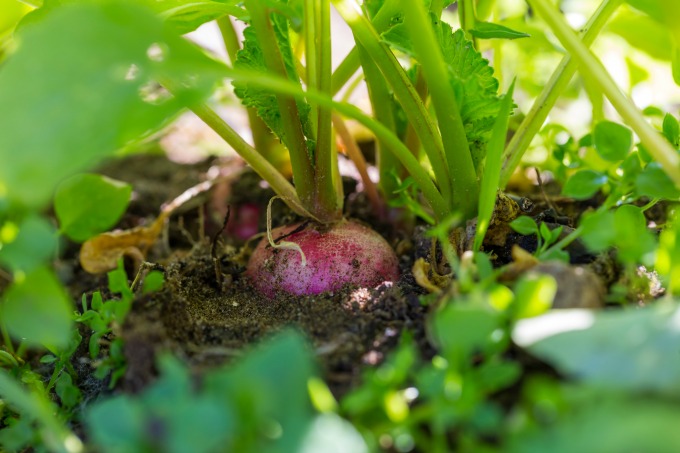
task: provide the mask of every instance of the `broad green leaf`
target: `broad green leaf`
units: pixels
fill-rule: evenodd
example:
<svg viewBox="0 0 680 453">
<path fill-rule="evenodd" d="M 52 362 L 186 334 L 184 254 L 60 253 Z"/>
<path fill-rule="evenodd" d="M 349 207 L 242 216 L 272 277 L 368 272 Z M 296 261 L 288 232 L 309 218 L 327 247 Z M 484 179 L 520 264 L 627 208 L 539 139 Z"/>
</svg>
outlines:
<svg viewBox="0 0 680 453">
<path fill-rule="evenodd" d="M 605 174 L 591 170 L 581 170 L 576 173 L 567 180 L 562 190 L 563 195 L 577 199 L 587 199 L 591 197 L 608 182 L 608 178 Z"/>
<path fill-rule="evenodd" d="M 497 119 L 494 124 L 490 138 L 487 147 L 485 161 L 481 183 L 478 207 L 477 227 L 474 240 L 473 249 L 479 251 L 490 222 L 494 209 L 496 197 L 497 190 L 498 192 L 503 152 L 505 148 L 508 126 L 513 106 L 512 97 L 514 90 L 515 82 L 513 82 L 502 100 Z"/>
<path fill-rule="evenodd" d="M 22 339 L 35 346 L 42 345 L 53 351 L 67 346 L 71 337 L 72 316 L 73 306 L 67 294 L 53 273 L 46 268 L 38 268 L 27 274 L 24 278 L 16 280 L 4 294 L 0 311 L 0 318 L 8 330 L 15 338 Z"/>
<path fill-rule="evenodd" d="M 624 126 L 610 121 L 601 121 L 595 127 L 593 133 L 593 140 L 594 146 L 599 155 L 606 160 L 614 162 L 619 161 L 624 159 L 631 149 L 633 144 L 633 134 L 631 130 Z"/>
<path fill-rule="evenodd" d="M 560 416 L 552 423 L 540 424 L 532 429 L 517 433 L 503 450 L 512 453 L 536 453 L 540 452 L 563 453 L 584 452 L 614 452 L 623 453 L 646 452 L 674 452 L 680 444 L 680 432 L 676 428 L 680 422 L 680 414 L 674 400 L 638 396 L 610 395 L 607 390 L 594 389 L 589 397 L 581 398 L 567 414 L 560 414 L 549 411 L 552 416 Z"/>
<path fill-rule="evenodd" d="M 116 224 L 127 208 L 133 188 L 129 184 L 96 174 L 80 174 L 69 178 L 60 184 L 57 189 L 54 202 L 55 211 L 60 224 L 60 230 L 74 241 L 81 242 L 108 230 Z"/>
<path fill-rule="evenodd" d="M 583 310 L 568 310 L 553 312 L 543 316 L 519 322 L 513 332 L 513 339 L 531 353 L 553 365 L 560 372 L 585 382 L 610 388 L 643 391 L 654 391 L 680 395 L 680 361 L 667 359 L 677 354 L 677 345 L 680 340 L 680 308 L 663 304 L 652 308 L 594 312 Z"/>
<path fill-rule="evenodd" d="M 433 333 L 436 339 L 437 346 L 441 349 L 441 354 L 449 360 L 456 362 L 467 359 L 473 352 L 484 350 L 491 342 L 491 334 L 500 326 L 497 314 L 481 307 L 467 306 L 455 304 L 449 304 L 435 315 L 433 326 Z"/>
<path fill-rule="evenodd" d="M 615 242 L 616 231 L 614 215 L 611 211 L 597 211 L 590 213 L 585 213 L 582 218 L 580 224 L 582 231 L 581 238 L 588 248 L 595 252 L 603 251 L 610 247 Z"/>
<path fill-rule="evenodd" d="M 499 24 L 481 21 L 477 21 L 474 28 L 469 31 L 475 38 L 486 39 L 506 39 L 510 40 L 527 37 L 531 37 L 528 33 L 520 32 Z"/>
<path fill-rule="evenodd" d="M 0 0 L 0 11 L 3 11 L 0 15 L 0 35 L 9 32 L 9 30 L 13 29 L 21 17 L 30 11 L 30 7 L 15 0 Z"/>
<path fill-rule="evenodd" d="M 676 200 L 680 199 L 680 191 L 657 162 L 652 162 L 645 167 L 637 176 L 635 180 L 635 192 L 640 195 L 655 198 L 670 200 Z"/>
<path fill-rule="evenodd" d="M 646 15 L 630 10 L 621 9 L 611 20 L 607 25 L 607 29 L 615 33 L 623 38 L 632 46 L 643 51 L 654 58 L 667 61 L 671 60 L 672 56 L 672 35 L 667 28 L 659 26 L 658 22 Z"/>
<path fill-rule="evenodd" d="M 539 229 L 536 223 L 533 218 L 526 216 L 520 216 L 512 221 L 509 225 L 515 231 L 523 235 L 538 234 Z"/>
<path fill-rule="evenodd" d="M 222 66 L 179 37 L 150 12 L 131 3 L 79 3 L 58 8 L 38 22 L 26 25 L 17 35 L 18 49 L 0 69 L 0 122 L 3 126 L 0 143 L 0 186 L 5 187 L 9 200 L 33 208 L 43 207 L 50 198 L 56 184 L 68 176 L 91 166 L 104 157 L 159 128 L 181 111 L 182 107 L 209 94 L 221 73 Z M 170 80 L 182 87 L 172 98 L 153 84 L 159 80 Z"/>
<path fill-rule="evenodd" d="M 252 351 L 239 363 L 206 376 L 204 390 L 214 401 L 228 402 L 236 407 L 238 423 L 236 429 L 240 436 L 252 439 L 251 451 L 284 452 L 297 451 L 312 420 L 313 412 L 307 389 L 307 382 L 314 372 L 311 356 L 302 337 L 295 332 L 287 331 L 267 341 Z M 267 432 L 271 432 L 272 426 L 276 428 L 276 443 L 265 437 Z"/>
<path fill-rule="evenodd" d="M 625 262 L 651 264 L 652 254 L 655 248 L 656 244 L 651 232 L 647 229 L 647 221 L 642 211 L 639 207 L 631 205 L 622 205 L 614 213 L 614 220 L 616 228 L 616 235 L 615 244 L 618 250 L 617 258 Z"/>
<path fill-rule="evenodd" d="M 89 406 L 86 413 L 86 419 L 88 431 L 94 442 L 107 453 L 120 453 L 138 451 L 144 446 L 144 434 L 143 429 L 145 421 L 143 403 L 139 400 L 126 395 L 122 395 Z"/>
<path fill-rule="evenodd" d="M 513 306 L 513 316 L 517 319 L 533 317 L 543 314 L 551 308 L 557 289 L 557 284 L 554 278 L 549 275 L 529 274 L 518 281 L 514 288 L 515 298 Z"/>
<path fill-rule="evenodd" d="M 680 3 L 673 0 L 627 0 L 628 3 L 635 8 L 647 14 L 654 19 L 662 24 L 666 25 L 671 30 L 677 30 L 677 17 L 680 17 Z"/>
<path fill-rule="evenodd" d="M 622 205 L 614 211 L 597 211 L 583 216 L 580 226 L 582 230 L 582 239 L 589 249 L 596 252 L 605 250 L 611 247 L 616 247 L 618 251 L 618 258 L 624 262 L 635 263 L 651 264 L 652 252 L 655 247 L 655 240 L 647 228 L 645 217 L 640 208 L 632 205 Z"/>
<path fill-rule="evenodd" d="M 17 226 L 12 227 L 10 223 L 5 223 L 0 229 L 0 262 L 13 271 L 29 272 L 42 265 L 54 257 L 57 249 L 56 230 L 45 218 L 35 215 L 26 218 Z M 16 228 L 16 236 L 10 238 L 4 233 L 9 228 Z"/>
</svg>

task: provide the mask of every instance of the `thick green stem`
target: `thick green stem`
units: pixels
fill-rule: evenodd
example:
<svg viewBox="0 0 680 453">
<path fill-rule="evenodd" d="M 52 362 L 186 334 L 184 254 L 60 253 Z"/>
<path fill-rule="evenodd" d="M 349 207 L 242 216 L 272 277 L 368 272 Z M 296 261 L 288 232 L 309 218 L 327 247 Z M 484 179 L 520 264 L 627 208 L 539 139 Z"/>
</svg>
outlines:
<svg viewBox="0 0 680 453">
<path fill-rule="evenodd" d="M 533 139 L 540 130 L 553 106 L 567 87 L 577 68 L 577 63 L 570 55 L 566 55 L 561 61 L 553 74 L 512 138 L 506 149 L 504 166 L 501 177 L 501 187 L 505 187 L 512 174 L 521 161 L 522 157 Z M 590 46 L 608 20 L 624 0 L 604 0 L 585 26 L 582 36 L 583 45 Z"/>
<path fill-rule="evenodd" d="M 528 0 L 534 9 L 543 17 L 562 44 L 579 64 L 579 69 L 583 76 L 589 78 L 601 89 L 624 120 L 637 134 L 648 151 L 661 165 L 665 171 L 678 187 L 680 187 L 680 157 L 677 152 L 648 122 L 631 100 L 626 97 L 617 85 L 598 58 L 581 42 L 576 34 L 568 25 L 561 14 L 545 0 Z"/>
<path fill-rule="evenodd" d="M 314 180 L 316 189 L 314 197 L 315 210 L 325 213 L 329 220 L 337 219 L 342 215 L 339 203 L 342 199 L 342 194 L 335 189 L 341 189 L 342 185 L 337 184 L 337 159 L 333 142 L 331 110 L 324 106 L 317 106 L 316 135 L 316 149 L 314 155 L 315 176 Z M 306 50 L 308 54 L 315 52 L 317 68 L 316 73 L 317 80 L 315 89 L 331 97 L 332 56 L 330 18 L 330 3 L 326 0 L 314 0 L 315 17 L 316 21 L 314 41 L 314 47 Z"/>
<path fill-rule="evenodd" d="M 427 11 L 422 6 L 420 2 L 403 2 L 405 16 L 404 23 L 407 27 L 427 84 L 438 120 L 453 191 L 452 206 L 461 210 L 465 218 L 472 218 L 476 212 L 479 193 L 479 188 L 475 170 L 457 100 L 449 82 L 449 76 L 445 61 L 435 37 Z"/>
<path fill-rule="evenodd" d="M 473 0 L 459 0 L 458 5 L 459 20 L 462 28 L 465 32 L 468 38 L 472 40 L 473 44 L 476 48 L 476 42 L 475 44 L 474 37 L 470 34 L 470 30 L 474 29 L 476 24 L 475 4 Z"/>
<path fill-rule="evenodd" d="M 378 34 L 369 21 L 361 14 L 359 6 L 352 0 L 332 0 L 337 10 L 352 30 L 355 37 L 368 53 L 381 71 L 403 108 L 408 120 L 417 132 L 422 145 L 429 158 L 442 194 L 446 200 L 451 200 L 451 183 L 447 164 L 444 155 L 442 142 L 435 125 L 404 70 L 395 56 L 381 40 Z"/>
<path fill-rule="evenodd" d="M 293 169 L 293 177 L 296 189 L 300 199 L 308 210 L 314 210 L 314 170 L 307 147 L 306 139 L 304 134 L 296 101 L 293 97 L 280 94 L 276 97 L 281 116 L 283 135 L 282 140 L 288 147 Z M 264 2 L 257 0 L 245 0 L 246 7 L 251 15 L 251 22 L 257 36 L 259 44 L 262 48 L 265 64 L 270 72 L 284 78 L 288 78 L 288 76 L 269 15 L 270 13 Z M 324 218 L 323 213 L 314 212 L 315 216 Z"/>
<path fill-rule="evenodd" d="M 315 89 L 319 89 L 318 73 L 317 73 L 319 65 L 317 59 L 319 53 L 315 51 L 316 47 L 317 21 L 317 15 L 316 6 L 317 0 L 304 0 L 304 31 L 303 35 L 305 46 L 305 57 L 306 85 Z M 310 116 L 312 124 L 312 128 L 315 132 L 317 128 L 317 117 L 318 115 L 316 103 L 310 103 Z"/>
</svg>

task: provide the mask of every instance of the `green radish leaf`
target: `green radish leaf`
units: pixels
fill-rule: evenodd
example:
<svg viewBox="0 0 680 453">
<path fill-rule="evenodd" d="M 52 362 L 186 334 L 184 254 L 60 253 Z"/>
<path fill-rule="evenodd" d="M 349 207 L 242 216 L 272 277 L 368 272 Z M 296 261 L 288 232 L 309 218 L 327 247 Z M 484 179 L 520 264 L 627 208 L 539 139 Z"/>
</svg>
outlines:
<svg viewBox="0 0 680 453">
<path fill-rule="evenodd" d="M 562 193 L 563 195 L 577 199 L 587 199 L 593 196 L 602 186 L 608 182 L 608 177 L 604 174 L 591 170 L 581 170 L 568 179 L 563 188 Z"/>
<path fill-rule="evenodd" d="M 509 224 L 512 229 L 520 234 L 525 235 L 538 234 L 539 229 L 536 223 L 533 218 L 526 216 L 520 216 L 514 220 Z"/>
<path fill-rule="evenodd" d="M 631 150 L 633 143 L 633 134 L 631 130 L 620 124 L 608 121 L 601 121 L 595 127 L 593 134 L 593 138 L 594 146 L 599 155 L 606 160 L 614 162 L 623 160 Z"/>
<path fill-rule="evenodd" d="M 526 33 L 517 31 L 502 25 L 494 23 L 479 21 L 477 21 L 473 29 L 469 30 L 472 36 L 481 39 L 506 39 L 510 40 L 532 36 Z"/>
<path fill-rule="evenodd" d="M 127 208 L 132 191 L 131 185 L 98 174 L 81 174 L 69 178 L 58 186 L 55 196 L 54 206 L 57 217 L 60 223 L 60 230 L 74 241 L 81 242 L 108 230 L 116 224 Z"/>
<path fill-rule="evenodd" d="M 23 339 L 30 345 L 44 346 L 53 351 L 67 346 L 71 337 L 72 314 L 73 306 L 68 296 L 54 274 L 46 268 L 38 268 L 29 273 L 22 279 L 17 279 L 4 294 L 0 311 L 0 317 L 10 333 L 16 338 Z"/>
<path fill-rule="evenodd" d="M 680 147 L 680 126 L 677 119 L 672 115 L 667 113 L 664 117 L 663 124 L 663 132 L 665 136 L 673 146 L 677 148 Z"/>
<path fill-rule="evenodd" d="M 128 2 L 79 2 L 57 8 L 41 20 L 23 27 L 17 35 L 18 48 L 0 67 L 0 123 L 4 126 L 0 139 L 0 162 L 11 162 L 13 165 L 0 165 L 0 190 L 13 202 L 34 209 L 42 208 L 51 198 L 56 185 L 66 177 L 85 169 L 124 146 L 129 146 L 164 125 L 187 105 L 207 97 L 223 74 L 223 65 L 211 59 L 165 26 L 152 12 Z M 182 88 L 170 97 L 155 83 L 160 80 L 170 80 Z M 49 68 L 49 76 L 45 75 L 44 68 Z"/>
<path fill-rule="evenodd" d="M 0 229 L 0 262 L 14 272 L 18 271 L 29 272 L 45 263 L 55 256 L 57 248 L 56 232 L 53 226 L 44 218 L 36 215 L 32 215 L 24 219 L 18 226 L 7 221 Z"/>
<path fill-rule="evenodd" d="M 487 147 L 486 164 L 485 162 L 482 178 L 478 206 L 478 218 L 473 247 L 474 251 L 479 251 L 491 219 L 495 205 L 496 195 L 499 185 L 503 153 L 507 135 L 508 126 L 513 105 L 512 96 L 514 90 L 515 82 L 513 81 L 502 101 Z"/>
<path fill-rule="evenodd" d="M 635 180 L 635 191 L 638 195 L 652 198 L 656 198 L 670 200 L 676 200 L 680 199 L 680 191 L 657 162 L 652 162 L 645 167 L 637 176 Z"/>
</svg>

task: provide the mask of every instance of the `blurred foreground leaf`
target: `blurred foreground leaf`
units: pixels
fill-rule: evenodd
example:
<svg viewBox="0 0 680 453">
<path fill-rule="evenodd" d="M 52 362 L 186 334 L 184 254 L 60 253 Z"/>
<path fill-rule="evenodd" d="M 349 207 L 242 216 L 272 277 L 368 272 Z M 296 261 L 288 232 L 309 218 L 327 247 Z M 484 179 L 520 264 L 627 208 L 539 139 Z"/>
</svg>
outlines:
<svg viewBox="0 0 680 453">
<path fill-rule="evenodd" d="M 72 305 L 67 294 L 53 273 L 46 268 L 38 268 L 20 279 L 16 280 L 4 294 L 0 311 L 0 320 L 14 337 L 25 340 L 32 345 L 43 345 L 52 350 L 67 346 L 71 336 L 70 330 L 72 322 Z"/>
<path fill-rule="evenodd" d="M 54 187 L 65 177 L 91 166 L 103 157 L 158 128 L 179 112 L 183 106 L 208 94 L 219 75 L 221 66 L 178 36 L 149 11 L 127 3 L 87 3 L 67 5 L 53 11 L 42 20 L 26 24 L 17 34 L 18 49 L 0 69 L 0 123 L 3 127 L 0 142 L 0 196 L 4 192 L 9 199 L 31 208 L 40 208 L 50 199 Z M 170 96 L 154 82 L 170 79 L 183 89 L 176 97 Z"/>
<path fill-rule="evenodd" d="M 165 451 L 173 453 L 226 451 L 251 452 L 287 452 L 298 451 L 313 420 L 313 412 L 307 391 L 307 382 L 313 371 L 312 359 L 301 336 L 293 332 L 287 332 L 277 336 L 254 350 L 238 363 L 206 373 L 202 386 L 196 386 L 189 369 L 176 359 L 169 356 L 162 357 L 159 362 L 160 378 L 138 397 L 122 396 L 109 399 L 92 406 L 87 414 L 88 431 L 102 452 Z M 345 430 L 346 427 L 332 423 L 334 429 Z"/>
<path fill-rule="evenodd" d="M 676 429 L 680 421 L 680 412 L 673 402 L 619 396 L 592 392 L 589 401 L 578 405 L 571 413 L 564 417 L 557 423 L 524 433 L 514 439 L 507 451 L 519 453 L 540 453 L 548 451 L 552 453 L 595 452 L 606 452 L 629 453 L 646 452 L 669 453 L 677 451 L 680 446 L 680 432 Z"/>
<path fill-rule="evenodd" d="M 70 238 L 76 241 L 81 242 L 107 230 L 114 226 L 126 209 L 133 189 L 129 184 L 96 174 L 80 174 L 72 177 L 60 184 L 55 195 L 54 206 L 60 225 L 61 230 Z"/>
<path fill-rule="evenodd" d="M 555 366 L 560 372 L 591 384 L 613 389 L 661 392 L 680 396 L 680 363 L 677 359 L 680 340 L 680 307 L 662 305 L 650 308 L 600 312 L 596 314 L 585 310 L 571 310 L 557 311 L 535 318 L 519 321 L 512 335 L 515 342 L 543 360 Z"/>
</svg>

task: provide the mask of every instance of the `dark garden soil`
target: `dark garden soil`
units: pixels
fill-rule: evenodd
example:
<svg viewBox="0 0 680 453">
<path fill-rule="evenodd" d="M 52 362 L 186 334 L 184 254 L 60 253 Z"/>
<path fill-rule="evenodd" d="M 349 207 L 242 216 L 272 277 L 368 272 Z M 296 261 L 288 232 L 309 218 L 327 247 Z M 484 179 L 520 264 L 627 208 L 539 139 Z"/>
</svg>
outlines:
<svg viewBox="0 0 680 453">
<path fill-rule="evenodd" d="M 256 176 L 233 161 L 210 159 L 197 164 L 176 164 L 159 155 L 139 155 L 115 161 L 100 170 L 103 174 L 132 183 L 135 197 L 117 228 L 128 229 L 153 221 L 163 205 L 191 187 L 220 174 L 223 181 L 195 196 L 170 216 L 166 231 L 145 259 L 164 271 L 166 282 L 161 291 L 137 297 L 125 323 L 119 330 L 124 342 L 128 369 L 120 384 L 122 390 L 136 393 L 154 379 L 156 357 L 167 350 L 185 360 L 197 373 L 241 356 L 245 347 L 281 329 L 293 327 L 306 333 L 331 390 L 338 396 L 359 384 L 363 369 L 380 363 L 405 332 L 410 332 L 424 357 L 432 357 L 434 351 L 425 329 L 429 307 L 420 303 L 419 296 L 428 293 L 413 279 L 412 268 L 416 258 L 422 257 L 432 262 L 431 241 L 424 236 L 424 227 L 396 228 L 377 222 L 361 196 L 354 192 L 355 181 L 346 180 L 346 210 L 352 217 L 371 225 L 393 245 L 399 254 L 401 275 L 399 281 L 376 288 L 350 288 L 334 294 L 304 297 L 278 296 L 274 301 L 256 293 L 242 274 L 248 255 L 257 240 L 244 241 L 243 237 L 265 230 L 265 207 L 274 192 L 263 187 Z M 583 246 L 576 242 L 569 247 L 572 264 L 549 262 L 531 266 L 531 271 L 553 275 L 559 284 L 555 307 L 604 307 L 609 287 L 621 277 L 610 255 L 596 256 L 588 254 Z M 517 214 L 531 215 L 554 226 L 563 225 L 567 231 L 574 226 L 581 213 L 598 203 L 597 199 L 576 203 L 552 195 L 553 187 L 548 184 L 541 190 L 534 186 L 523 187 L 513 203 Z M 60 268 L 74 298 L 100 290 L 108 298 L 105 275 L 89 275 L 77 265 L 78 244 L 69 244 Z M 510 219 L 498 223 L 490 234 L 495 244 L 485 244 L 486 251 L 493 251 L 499 266 L 511 262 L 513 243 L 531 252 L 536 248 L 536 239 L 512 232 L 506 225 Z M 274 226 L 295 220 L 281 202 L 274 204 Z M 651 284 L 647 278 L 647 289 L 626 295 L 632 299 L 649 298 Z M 511 280 L 526 269 L 510 265 L 505 278 Z M 227 206 L 231 206 L 230 219 L 225 232 L 220 233 Z M 126 262 L 130 278 L 134 278 L 136 262 L 130 258 Z"/>
</svg>

